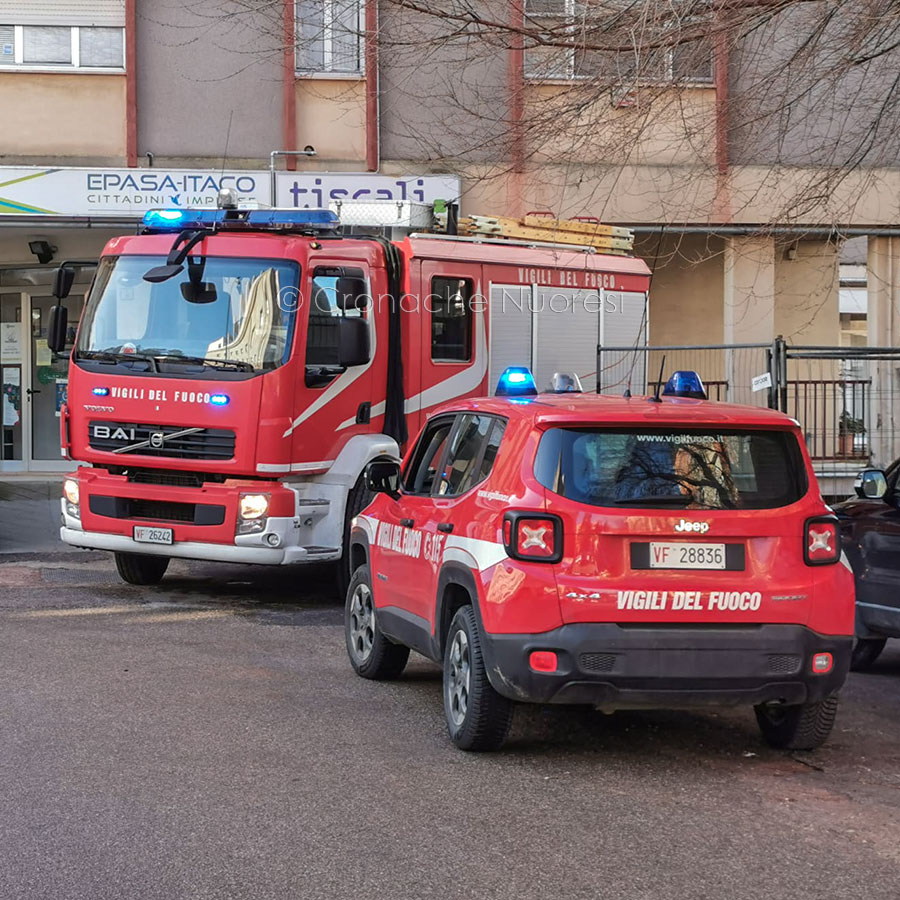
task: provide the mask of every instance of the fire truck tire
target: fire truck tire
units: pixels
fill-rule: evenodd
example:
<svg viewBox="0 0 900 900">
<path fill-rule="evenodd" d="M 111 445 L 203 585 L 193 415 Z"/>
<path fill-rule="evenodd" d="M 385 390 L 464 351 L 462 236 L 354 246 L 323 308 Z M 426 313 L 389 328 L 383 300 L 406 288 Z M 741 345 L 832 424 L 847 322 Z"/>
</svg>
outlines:
<svg viewBox="0 0 900 900">
<path fill-rule="evenodd" d="M 794 706 L 776 707 L 760 705 L 755 708 L 757 720 L 765 740 L 772 747 L 791 750 L 814 750 L 822 745 L 832 730 L 838 706 L 838 696 L 833 694 L 821 700 Z"/>
<path fill-rule="evenodd" d="M 857 638 L 852 651 L 850 667 L 851 671 L 864 671 L 870 668 L 877 659 L 883 650 L 886 644 L 886 638 Z"/>
<path fill-rule="evenodd" d="M 379 627 L 371 589 L 371 581 L 368 565 L 358 567 L 350 580 L 345 605 L 345 640 L 349 658 L 356 673 L 362 677 L 373 680 L 389 680 L 399 677 L 406 665 L 410 651 L 408 647 L 394 643 L 384 636 Z"/>
<path fill-rule="evenodd" d="M 169 564 L 169 557 L 153 556 L 120 552 L 115 552 L 116 566 L 120 577 L 129 584 L 145 586 L 158 584 L 163 577 Z"/>
<path fill-rule="evenodd" d="M 356 483 L 349 493 L 347 499 L 342 536 L 342 554 L 337 563 L 336 578 L 339 596 L 346 597 L 351 578 L 354 573 L 351 570 L 350 543 L 351 520 L 371 503 L 374 495 L 365 487 L 364 477 L 360 476 Z"/>
<path fill-rule="evenodd" d="M 468 604 L 457 611 L 451 623 L 445 646 L 443 673 L 443 694 L 446 720 L 451 739 L 456 746 L 466 751 L 492 751 L 500 749 L 508 733 L 513 711 L 513 703 L 495 691 L 488 680 L 476 618 L 472 607 Z"/>
</svg>

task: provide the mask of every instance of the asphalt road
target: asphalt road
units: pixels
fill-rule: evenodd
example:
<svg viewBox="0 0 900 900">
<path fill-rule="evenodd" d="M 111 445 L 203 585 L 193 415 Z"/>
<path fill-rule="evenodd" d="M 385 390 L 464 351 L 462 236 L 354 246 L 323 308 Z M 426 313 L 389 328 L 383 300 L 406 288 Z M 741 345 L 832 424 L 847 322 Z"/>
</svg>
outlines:
<svg viewBox="0 0 900 900">
<path fill-rule="evenodd" d="M 815 754 L 784 754 L 763 747 L 751 712 L 603 714 L 578 710 L 523 708 L 517 714 L 508 750 L 496 755 L 466 755 L 445 738 L 438 667 L 415 657 L 401 682 L 377 685 L 355 677 L 344 656 L 340 607 L 320 573 L 178 564 L 159 590 L 121 586 L 106 555 L 82 554 L 0 564 L 0 897 L 56 900 L 364 898 L 742 898 L 891 898 L 900 897 L 900 641 L 891 646 L 871 674 L 851 676 L 830 744 Z"/>
</svg>

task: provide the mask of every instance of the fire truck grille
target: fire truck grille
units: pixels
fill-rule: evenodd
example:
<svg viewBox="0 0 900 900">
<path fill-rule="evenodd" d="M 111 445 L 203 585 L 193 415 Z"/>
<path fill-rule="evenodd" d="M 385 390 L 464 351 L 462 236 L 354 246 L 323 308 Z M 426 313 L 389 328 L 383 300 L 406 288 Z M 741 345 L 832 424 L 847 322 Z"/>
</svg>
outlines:
<svg viewBox="0 0 900 900">
<path fill-rule="evenodd" d="M 582 670 L 593 672 L 608 672 L 613 670 L 616 660 L 616 654 L 606 653 L 582 653 L 579 657 L 579 664 Z"/>
<path fill-rule="evenodd" d="M 89 445 L 96 450 L 117 453 L 126 459 L 132 453 L 145 456 L 193 459 L 212 459 L 221 460 L 233 458 L 235 449 L 235 433 L 230 430 L 165 425 L 159 426 L 145 424 L 92 421 L 89 425 Z"/>
<path fill-rule="evenodd" d="M 768 656 L 768 668 L 770 673 L 783 674 L 791 674 L 795 673 L 799 670 L 801 663 L 801 656 L 792 654 L 774 654 Z"/>
<path fill-rule="evenodd" d="M 127 478 L 130 483 L 153 484 L 163 486 L 198 488 L 204 485 L 204 476 L 200 473 L 145 470 L 140 470 L 128 473 Z"/>
</svg>

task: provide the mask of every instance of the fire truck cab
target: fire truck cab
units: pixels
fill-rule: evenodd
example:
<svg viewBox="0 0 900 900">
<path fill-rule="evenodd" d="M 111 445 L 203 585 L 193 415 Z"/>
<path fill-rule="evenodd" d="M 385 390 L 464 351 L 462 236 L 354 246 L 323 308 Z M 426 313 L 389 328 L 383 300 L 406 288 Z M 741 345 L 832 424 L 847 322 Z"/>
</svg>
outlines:
<svg viewBox="0 0 900 900">
<path fill-rule="evenodd" d="M 491 339 L 491 304 L 520 304 L 537 290 L 564 289 L 602 298 L 606 291 L 646 293 L 650 273 L 643 261 L 575 246 L 547 246 L 433 235 L 413 235 L 394 242 L 378 236 L 343 236 L 336 215 L 326 210 L 161 210 L 148 213 L 139 234 L 111 239 L 102 254 L 71 355 L 67 404 L 61 411 L 63 456 L 85 463 L 64 481 L 61 536 L 68 545 L 114 551 L 121 577 L 137 585 L 159 582 L 171 557 L 243 563 L 284 564 L 343 559 L 346 577 L 349 521 L 370 499 L 361 475 L 371 460 L 399 459 L 408 435 L 438 403 L 486 393 L 491 353 L 504 354 Z M 65 333 L 65 309 L 58 305 L 50 318 L 50 342 Z M 64 264 L 57 277 L 57 297 L 67 294 L 67 270 Z"/>
</svg>

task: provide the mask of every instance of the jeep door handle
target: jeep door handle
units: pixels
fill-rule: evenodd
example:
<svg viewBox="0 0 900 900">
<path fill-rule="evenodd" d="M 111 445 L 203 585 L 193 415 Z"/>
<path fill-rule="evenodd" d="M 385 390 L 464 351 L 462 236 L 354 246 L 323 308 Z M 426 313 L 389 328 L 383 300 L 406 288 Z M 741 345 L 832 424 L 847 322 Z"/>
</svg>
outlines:
<svg viewBox="0 0 900 900">
<path fill-rule="evenodd" d="M 453 531 L 454 525 L 451 523 L 439 523 L 437 526 L 437 531 L 445 533 L 449 533 Z"/>
<path fill-rule="evenodd" d="M 398 523 L 403 527 L 408 528 L 412 528 L 414 525 L 414 519 L 410 518 L 401 518 Z"/>
</svg>

